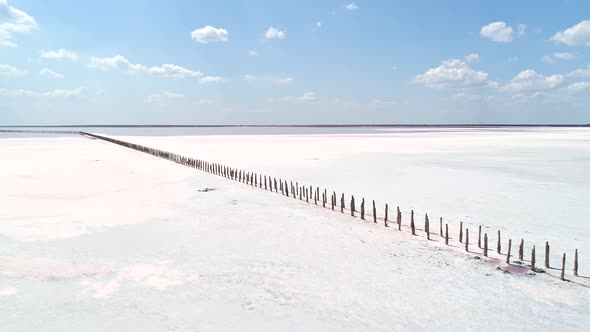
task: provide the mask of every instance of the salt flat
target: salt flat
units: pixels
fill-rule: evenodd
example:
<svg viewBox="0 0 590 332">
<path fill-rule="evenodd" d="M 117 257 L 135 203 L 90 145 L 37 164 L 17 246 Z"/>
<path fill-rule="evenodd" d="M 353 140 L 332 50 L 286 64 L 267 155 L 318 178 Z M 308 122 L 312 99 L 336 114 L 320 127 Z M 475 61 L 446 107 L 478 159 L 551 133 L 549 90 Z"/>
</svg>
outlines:
<svg viewBox="0 0 590 332">
<path fill-rule="evenodd" d="M 400 206 L 407 220 L 411 209 L 416 210 L 419 221 L 427 213 L 435 222 L 440 216 L 453 227 L 458 227 L 460 220 L 473 232 L 480 225 L 495 238 L 497 230 L 501 230 L 505 241 L 512 237 L 514 244 L 524 237 L 527 253 L 534 243 L 539 249 L 548 240 L 552 247 L 552 262 L 558 265 L 564 251 L 572 258 L 574 250 L 579 249 L 584 266 L 590 265 L 590 225 L 587 221 L 590 211 L 590 130 L 586 128 L 575 128 L 421 129 L 376 130 L 371 133 L 316 135 L 312 131 L 306 135 L 119 136 L 121 139 L 269 175 L 341 192 L 377 201 L 378 205 Z"/>
<path fill-rule="evenodd" d="M 546 277 L 503 274 L 491 265 L 449 248 L 411 237 L 407 232 L 398 232 L 319 208 L 114 145 L 90 139 L 73 137 L 67 138 L 0 139 L 1 167 L 0 184 L 0 319 L 2 329 L 13 331 L 74 331 L 135 330 L 150 331 L 277 330 L 300 331 L 351 330 L 584 330 L 590 316 L 590 289 Z M 277 166 L 307 152 L 296 149 L 275 155 L 262 144 L 257 148 L 258 158 L 235 147 L 231 161 L 243 158 L 243 166 L 267 165 L 286 174 L 288 169 Z M 223 152 L 214 152 L 216 139 L 228 150 L 228 138 L 213 137 L 209 139 L 185 138 L 187 146 L 197 141 L 203 144 L 192 148 L 195 155 L 222 158 Z M 318 161 L 302 159 L 292 165 L 298 174 L 322 175 L 322 167 L 302 167 Z M 339 164 L 331 149 L 314 150 L 317 158 Z M 351 144 L 355 139 L 338 137 L 330 139 Z M 292 137 L 274 138 L 279 147 Z M 363 156 L 361 165 L 370 165 L 371 155 Z M 159 139 L 144 138 L 154 143 L 170 144 Z M 309 146 L 321 138 L 307 138 Z M 242 148 L 251 147 L 242 136 Z M 345 183 L 362 184 L 351 177 Z M 328 173 L 327 178 L 335 180 L 341 177 Z M 386 170 L 388 165 L 373 165 Z M 200 192 L 205 187 L 215 191 Z M 427 191 L 417 188 L 407 192 Z M 256 158 L 275 162 L 263 163 Z"/>
</svg>

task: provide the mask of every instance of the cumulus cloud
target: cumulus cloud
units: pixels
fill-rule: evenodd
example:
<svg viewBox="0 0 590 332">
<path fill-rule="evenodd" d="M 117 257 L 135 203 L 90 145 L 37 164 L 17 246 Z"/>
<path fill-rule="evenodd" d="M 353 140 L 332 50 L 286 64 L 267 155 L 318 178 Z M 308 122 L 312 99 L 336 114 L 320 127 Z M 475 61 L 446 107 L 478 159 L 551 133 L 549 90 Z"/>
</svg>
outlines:
<svg viewBox="0 0 590 332">
<path fill-rule="evenodd" d="M 465 60 L 468 62 L 474 62 L 478 60 L 479 59 L 479 55 L 475 53 L 472 53 L 468 55 L 465 58 Z"/>
<path fill-rule="evenodd" d="M 279 85 L 286 85 L 291 83 L 295 80 L 291 77 L 258 77 L 253 75 L 247 74 L 245 75 L 244 76 L 244 80 L 249 81 L 264 81 Z"/>
<path fill-rule="evenodd" d="M 590 20 L 585 20 L 563 31 L 557 32 L 551 39 L 556 42 L 564 44 L 570 46 L 579 46 L 581 45 L 590 46 Z"/>
<path fill-rule="evenodd" d="M 258 53 L 254 50 L 250 50 L 249 52 L 248 50 L 248 54 L 251 56 L 256 56 L 257 54 Z"/>
<path fill-rule="evenodd" d="M 415 82 L 431 88 L 443 88 L 447 87 L 456 88 L 463 88 L 482 87 L 487 86 L 492 87 L 496 87 L 497 83 L 490 81 L 487 73 L 476 71 L 470 68 L 465 61 L 458 59 L 444 60 L 441 65 L 435 68 L 431 68 L 423 74 L 416 75 Z"/>
<path fill-rule="evenodd" d="M 101 70 L 119 70 L 131 73 L 144 72 L 157 76 L 172 78 L 194 78 L 199 79 L 204 75 L 199 71 L 195 71 L 173 64 L 164 64 L 160 66 L 155 66 L 148 68 L 147 66 L 140 64 L 136 64 L 130 63 L 124 56 L 119 55 L 109 58 L 105 58 L 91 57 L 89 67 Z"/>
<path fill-rule="evenodd" d="M 575 70 L 567 74 L 568 77 L 581 78 L 590 77 L 590 66 L 586 67 L 588 68 Z"/>
<path fill-rule="evenodd" d="M 0 46 L 16 47 L 17 46 L 12 40 L 13 33 L 22 33 L 29 32 L 38 28 L 36 20 L 25 12 L 10 6 L 8 4 L 6 0 L 0 0 Z"/>
<path fill-rule="evenodd" d="M 519 24 L 518 27 L 518 34 L 519 36 L 523 36 L 525 35 L 527 26 L 523 24 Z"/>
<path fill-rule="evenodd" d="M 149 95 L 146 99 L 146 103 L 157 103 L 162 101 L 167 100 L 181 99 L 185 97 L 184 94 L 171 92 L 166 91 L 166 92 L 155 94 Z"/>
<path fill-rule="evenodd" d="M 273 27 L 269 27 L 267 31 L 265 33 L 265 38 L 268 39 L 284 39 L 286 36 L 286 32 Z"/>
<path fill-rule="evenodd" d="M 147 71 L 147 67 L 140 64 L 133 64 L 128 61 L 125 57 L 120 55 L 115 56 L 110 58 L 105 58 L 91 57 L 90 60 L 89 67 L 92 68 L 102 70 L 119 70 L 131 72 L 136 72 Z"/>
<path fill-rule="evenodd" d="M 18 69 L 18 68 L 5 64 L 0 64 L 0 76 L 15 77 L 21 77 L 26 75 L 27 73 L 26 71 Z"/>
<path fill-rule="evenodd" d="M 222 83 L 224 80 L 224 78 L 220 76 L 206 76 L 199 79 L 199 83 L 203 85 L 209 85 L 218 83 Z"/>
<path fill-rule="evenodd" d="M 40 57 L 42 58 L 56 60 L 65 60 L 76 61 L 78 60 L 78 56 L 75 52 L 64 49 L 58 49 L 60 50 L 56 50 L 42 51 L 40 53 Z"/>
<path fill-rule="evenodd" d="M 171 64 L 165 64 L 159 67 L 152 67 L 147 71 L 151 74 L 167 77 L 178 78 L 183 78 L 187 77 L 200 78 L 203 74 L 198 71 L 193 71 L 177 65 Z"/>
<path fill-rule="evenodd" d="M 567 91 L 572 94 L 581 94 L 590 95 L 590 82 L 578 82 L 572 84 L 567 87 Z"/>
<path fill-rule="evenodd" d="M 507 43 L 513 41 L 513 28 L 509 26 L 504 22 L 494 22 L 486 25 L 481 28 L 480 32 L 480 36 L 491 40 L 496 42 Z"/>
<path fill-rule="evenodd" d="M 562 75 L 545 76 L 536 72 L 535 70 L 528 69 L 521 72 L 508 83 L 503 89 L 513 92 L 538 91 L 555 89 L 557 87 L 562 83 L 564 79 Z"/>
<path fill-rule="evenodd" d="M 52 91 L 44 92 L 37 92 L 29 90 L 23 89 L 17 89 L 13 90 L 5 89 L 0 89 L 0 96 L 17 97 L 74 97 L 78 97 L 83 95 L 84 89 L 80 87 L 75 89 L 57 89 Z"/>
<path fill-rule="evenodd" d="M 42 76 L 44 76 L 59 79 L 63 79 L 64 77 L 64 75 L 51 70 L 47 68 L 42 68 L 44 69 L 41 69 L 39 74 Z"/>
<path fill-rule="evenodd" d="M 350 10 L 354 10 L 358 9 L 358 6 L 353 2 L 351 3 L 350 3 L 344 6 L 345 9 Z"/>
<path fill-rule="evenodd" d="M 191 39 L 192 39 L 200 43 L 206 44 L 210 42 L 224 42 L 228 41 L 228 30 L 220 28 L 216 28 L 212 26 L 207 25 L 207 26 L 195 30 L 191 32 Z"/>
<path fill-rule="evenodd" d="M 551 64 L 556 62 L 560 60 L 571 60 L 577 58 L 574 54 L 566 52 L 556 52 L 551 55 L 547 55 L 542 57 L 542 61 L 545 63 Z"/>
<path fill-rule="evenodd" d="M 318 95 L 314 92 L 305 92 L 299 99 L 303 101 L 311 101 L 316 100 L 317 96 Z"/>
</svg>

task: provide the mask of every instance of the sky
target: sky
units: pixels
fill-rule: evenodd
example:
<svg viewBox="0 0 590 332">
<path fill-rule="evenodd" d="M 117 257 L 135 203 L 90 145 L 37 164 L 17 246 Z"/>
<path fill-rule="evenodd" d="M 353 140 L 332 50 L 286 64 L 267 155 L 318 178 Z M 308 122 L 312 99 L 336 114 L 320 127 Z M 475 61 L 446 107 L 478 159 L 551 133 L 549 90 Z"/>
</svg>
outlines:
<svg viewBox="0 0 590 332">
<path fill-rule="evenodd" d="M 492 124 L 500 123 L 523 124 L 590 124 L 590 0 L 522 1 L 376 1 L 290 1 L 250 0 L 218 1 L 60 0 L 50 1 L 0 0 L 0 125 L 113 124 Z"/>
</svg>

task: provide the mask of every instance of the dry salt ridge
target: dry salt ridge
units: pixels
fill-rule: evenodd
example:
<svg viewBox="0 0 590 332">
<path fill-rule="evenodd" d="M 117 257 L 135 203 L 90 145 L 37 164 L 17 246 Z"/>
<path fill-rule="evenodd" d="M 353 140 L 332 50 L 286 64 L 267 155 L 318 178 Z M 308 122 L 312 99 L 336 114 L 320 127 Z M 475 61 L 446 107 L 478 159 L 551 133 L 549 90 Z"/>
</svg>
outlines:
<svg viewBox="0 0 590 332">
<path fill-rule="evenodd" d="M 122 136 L 113 138 L 202 160 L 212 161 L 288 181 L 289 197 L 277 190 L 246 184 L 244 178 L 235 181 L 111 143 L 78 136 L 24 138 L 13 135 L 1 139 L 0 238 L 0 325 L 9 330 L 151 330 L 155 331 L 264 330 L 584 330 L 590 317 L 587 265 L 588 227 L 585 222 L 590 187 L 583 169 L 589 162 L 588 129 L 542 129 L 525 131 L 390 133 L 344 135 Z M 290 182 L 322 189 L 319 195 L 293 196 Z M 477 242 L 479 225 L 489 237 L 489 257 L 485 258 Z M 449 246 L 439 232 L 439 215 L 449 227 Z M 536 244 L 537 273 L 530 272 L 530 249 Z M 469 252 L 465 252 L 465 237 L 459 241 L 460 221 L 469 233 Z M 573 276 L 573 251 L 580 250 L 579 276 Z M 551 243 L 550 268 L 545 268 L 545 241 Z M 519 264 L 518 242 L 525 238 L 524 260 Z M 560 281 L 562 253 L 567 253 L 564 280 Z M 389 227 L 384 227 L 384 204 L 389 203 Z M 424 231 L 425 212 L 429 214 L 430 242 Z M 415 210 L 415 236 L 410 230 L 410 210 Z M 345 194 L 345 214 L 339 209 L 342 190 L 351 190 Z M 335 212 L 331 208 L 331 194 L 336 189 L 338 197 Z M 350 194 L 355 194 L 356 214 L 351 217 Z M 497 230 L 502 231 L 501 254 L 497 254 Z M 360 202 L 365 197 L 366 220 L 361 219 Z M 400 232 L 396 223 L 398 204 L 402 211 Z M 508 240 L 512 240 L 510 264 L 506 264 Z M 377 223 L 373 222 L 372 199 L 376 200 Z M 329 191 L 326 208 L 322 208 L 324 187 Z"/>
</svg>

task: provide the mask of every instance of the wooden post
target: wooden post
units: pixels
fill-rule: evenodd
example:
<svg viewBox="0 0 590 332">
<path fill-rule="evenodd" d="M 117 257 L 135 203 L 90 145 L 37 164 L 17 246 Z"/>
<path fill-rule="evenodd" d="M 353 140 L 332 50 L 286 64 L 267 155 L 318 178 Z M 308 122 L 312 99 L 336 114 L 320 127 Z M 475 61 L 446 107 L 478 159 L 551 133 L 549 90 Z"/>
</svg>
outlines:
<svg viewBox="0 0 590 332">
<path fill-rule="evenodd" d="M 373 219 L 374 223 L 377 223 L 377 218 L 376 205 L 374 200 L 372 201 L 373 205 Z"/>
<path fill-rule="evenodd" d="M 548 268 L 550 267 L 550 262 L 549 258 L 550 254 L 550 247 L 548 243 L 548 242 L 546 242 L 545 247 L 545 267 Z"/>
<path fill-rule="evenodd" d="M 311 194 L 311 190 L 309 190 L 306 188 L 305 187 L 305 192 L 306 202 L 309 203 L 309 195 Z"/>
<path fill-rule="evenodd" d="M 333 192 L 332 199 L 332 210 L 335 210 L 336 200 L 336 194 L 337 193 Z"/>
<path fill-rule="evenodd" d="M 324 198 L 323 207 L 325 208 L 327 200 L 327 189 L 324 189 Z"/>
<path fill-rule="evenodd" d="M 497 253 L 500 254 L 501 252 L 501 235 L 500 230 L 498 230 L 497 245 Z"/>
<path fill-rule="evenodd" d="M 508 246 L 508 250 L 506 258 L 506 264 L 510 264 L 511 248 L 511 239 L 509 239 Z"/>
<path fill-rule="evenodd" d="M 398 205 L 397 208 L 397 220 L 398 230 L 401 231 L 401 224 L 402 218 L 401 211 Z"/>
<path fill-rule="evenodd" d="M 566 259 L 566 255 L 564 252 L 562 259 L 562 266 L 560 279 L 563 281 L 565 281 L 565 267 Z"/>
<path fill-rule="evenodd" d="M 535 265 L 536 261 L 535 252 L 535 246 L 533 246 L 533 249 L 531 251 L 531 270 L 534 271 L 535 271 Z"/>
<path fill-rule="evenodd" d="M 440 222 L 440 235 L 441 237 L 445 236 L 443 234 L 443 221 L 441 216 L 439 220 Z"/>
<path fill-rule="evenodd" d="M 449 243 L 449 237 L 448 228 L 448 224 L 445 224 L 445 244 L 448 245 Z"/>
<path fill-rule="evenodd" d="M 468 252 L 469 250 L 468 251 L 469 247 L 468 249 L 469 243 L 469 231 L 467 228 L 466 231 L 465 236 L 466 234 L 465 241 L 465 251 Z"/>
<path fill-rule="evenodd" d="M 524 258 L 523 259 L 524 251 L 524 241 L 521 237 L 521 239 L 519 247 L 519 261 L 521 261 L 522 262 Z"/>
<path fill-rule="evenodd" d="M 478 248 L 481 248 L 481 236 L 482 226 L 480 225 L 478 229 Z"/>
<path fill-rule="evenodd" d="M 425 215 L 425 230 L 427 237 L 428 240 L 430 240 L 429 224 L 429 220 L 427 212 Z"/>
<path fill-rule="evenodd" d="M 460 227 L 459 238 L 459 242 L 462 243 L 463 241 L 463 222 L 460 222 Z"/>
<path fill-rule="evenodd" d="M 361 219 L 364 220 L 365 218 L 365 200 L 366 199 L 362 198 L 361 205 Z"/>
<path fill-rule="evenodd" d="M 410 224 L 412 235 L 416 235 L 415 232 L 414 216 L 414 212 L 415 211 L 411 210 L 411 222 Z"/>
<path fill-rule="evenodd" d="M 579 250 L 575 249 L 574 266 L 574 276 L 577 277 L 578 277 L 578 251 Z"/>
<path fill-rule="evenodd" d="M 287 197 L 291 196 L 289 194 L 289 190 L 286 182 L 285 180 L 285 186 L 284 184 L 286 195 Z"/>
<path fill-rule="evenodd" d="M 322 193 L 322 205 L 324 209 L 326 206 L 326 194 L 324 193 Z"/>
<path fill-rule="evenodd" d="M 351 216 L 353 216 L 354 218 L 355 206 L 354 195 L 352 195 L 351 202 L 350 207 L 351 205 Z"/>
<path fill-rule="evenodd" d="M 487 257 L 488 257 L 488 237 L 486 232 L 484 235 L 484 256 Z"/>
<path fill-rule="evenodd" d="M 341 197 L 341 213 L 344 213 L 345 205 L 345 203 L 344 192 Z"/>
<path fill-rule="evenodd" d="M 385 227 L 389 227 L 388 222 L 388 205 L 386 202 L 385 208 L 384 219 L 384 223 Z"/>
</svg>

